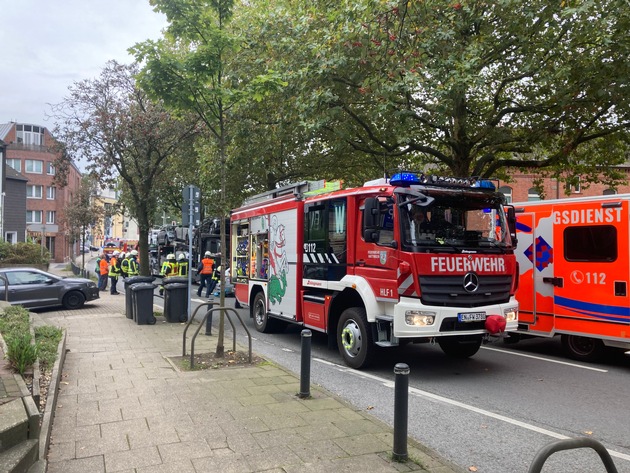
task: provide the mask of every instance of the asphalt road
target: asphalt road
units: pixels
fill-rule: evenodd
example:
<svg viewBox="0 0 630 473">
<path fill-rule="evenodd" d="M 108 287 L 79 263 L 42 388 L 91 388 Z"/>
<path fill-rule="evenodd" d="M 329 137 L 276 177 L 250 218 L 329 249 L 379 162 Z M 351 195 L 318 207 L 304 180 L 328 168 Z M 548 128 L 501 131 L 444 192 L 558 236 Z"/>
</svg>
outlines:
<svg viewBox="0 0 630 473">
<path fill-rule="evenodd" d="M 429 344 L 409 345 L 402 348 L 381 350 L 374 366 L 362 372 L 347 368 L 338 353 L 328 348 L 326 335 L 313 333 L 312 342 L 311 382 L 322 386 L 393 426 L 394 415 L 394 365 L 405 362 L 410 368 L 408 434 L 470 472 L 527 472 L 539 449 L 551 442 L 566 438 L 589 437 L 602 442 L 610 453 L 618 471 L 630 473 L 630 416 L 628 405 L 630 394 L 630 358 L 617 353 L 601 364 L 576 363 L 562 355 L 559 339 L 537 339 L 525 340 L 509 346 L 499 341 L 483 346 L 478 354 L 467 360 L 454 360 L 446 357 L 438 347 Z M 247 309 L 239 311 L 253 336 L 253 351 L 300 374 L 301 326 L 292 326 L 277 334 L 256 333 Z M 556 453 L 545 463 L 544 472 L 591 472 L 606 471 L 600 459 L 592 449 L 581 449 Z M 237 341 L 244 346 L 248 343 L 244 331 L 237 329 Z M 234 299 L 226 298 L 227 305 L 233 307 Z M 229 333 L 226 338 L 226 348 L 231 338 Z"/>
</svg>

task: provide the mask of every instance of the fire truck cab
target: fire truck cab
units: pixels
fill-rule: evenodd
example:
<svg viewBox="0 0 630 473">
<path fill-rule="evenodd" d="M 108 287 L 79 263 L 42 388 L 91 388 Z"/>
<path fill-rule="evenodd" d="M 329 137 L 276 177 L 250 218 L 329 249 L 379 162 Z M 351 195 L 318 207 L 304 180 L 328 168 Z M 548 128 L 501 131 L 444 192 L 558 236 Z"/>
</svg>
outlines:
<svg viewBox="0 0 630 473">
<path fill-rule="evenodd" d="M 447 355 L 464 358 L 474 355 L 490 334 L 517 329 L 518 305 L 514 297 L 517 282 L 513 238 L 515 234 L 513 212 L 490 182 L 467 179 L 439 178 L 406 172 L 367 183 L 362 187 L 330 191 L 324 183 L 300 183 L 255 196 L 231 213 L 231 268 L 237 302 L 249 308 L 257 330 L 268 333 L 290 322 L 327 333 L 348 365 L 354 368 L 363 368 L 372 361 L 379 347 L 396 346 L 405 341 L 420 342 L 435 340 Z"/>
</svg>

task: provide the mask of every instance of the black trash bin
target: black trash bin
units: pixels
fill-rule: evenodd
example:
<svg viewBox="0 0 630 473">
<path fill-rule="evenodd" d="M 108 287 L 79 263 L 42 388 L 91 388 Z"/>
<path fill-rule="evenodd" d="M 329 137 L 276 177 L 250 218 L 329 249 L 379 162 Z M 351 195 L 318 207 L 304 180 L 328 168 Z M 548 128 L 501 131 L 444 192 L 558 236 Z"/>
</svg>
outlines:
<svg viewBox="0 0 630 473">
<path fill-rule="evenodd" d="M 186 322 L 188 319 L 187 313 L 188 305 L 188 285 L 181 283 L 169 283 L 164 286 L 164 316 L 167 322 L 173 323 Z"/>
<path fill-rule="evenodd" d="M 137 283 L 150 283 L 154 281 L 155 277 L 145 276 L 132 276 L 124 279 L 125 303 L 125 310 L 126 318 L 131 319 L 135 319 L 133 311 L 133 306 L 131 286 Z"/>
<path fill-rule="evenodd" d="M 134 321 L 139 325 L 152 325 L 156 323 L 156 319 L 153 314 L 153 300 L 155 285 L 150 283 L 135 283 L 130 287 L 132 295 L 133 315 Z"/>
</svg>

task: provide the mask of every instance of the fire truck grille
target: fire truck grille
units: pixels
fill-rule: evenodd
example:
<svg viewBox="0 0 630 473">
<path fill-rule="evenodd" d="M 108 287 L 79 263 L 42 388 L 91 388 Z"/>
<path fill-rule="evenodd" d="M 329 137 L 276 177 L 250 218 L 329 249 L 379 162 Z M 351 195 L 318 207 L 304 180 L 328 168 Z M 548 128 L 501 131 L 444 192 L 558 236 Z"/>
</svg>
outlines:
<svg viewBox="0 0 630 473">
<path fill-rule="evenodd" d="M 421 292 L 421 301 L 426 305 L 472 308 L 487 305 L 509 302 L 512 276 L 478 276 L 478 289 L 473 292 L 467 292 L 464 287 L 464 276 L 457 276 L 423 276 L 419 277 Z"/>
</svg>

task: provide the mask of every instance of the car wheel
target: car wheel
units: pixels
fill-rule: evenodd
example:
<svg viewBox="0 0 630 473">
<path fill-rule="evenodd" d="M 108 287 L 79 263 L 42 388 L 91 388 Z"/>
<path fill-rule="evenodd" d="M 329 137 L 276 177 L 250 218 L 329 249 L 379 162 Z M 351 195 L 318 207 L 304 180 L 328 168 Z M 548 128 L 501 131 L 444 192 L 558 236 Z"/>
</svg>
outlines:
<svg viewBox="0 0 630 473">
<path fill-rule="evenodd" d="M 70 291 L 64 297 L 62 303 L 65 309 L 72 310 L 81 308 L 84 304 L 85 300 L 85 296 L 81 292 L 77 291 Z"/>
</svg>

